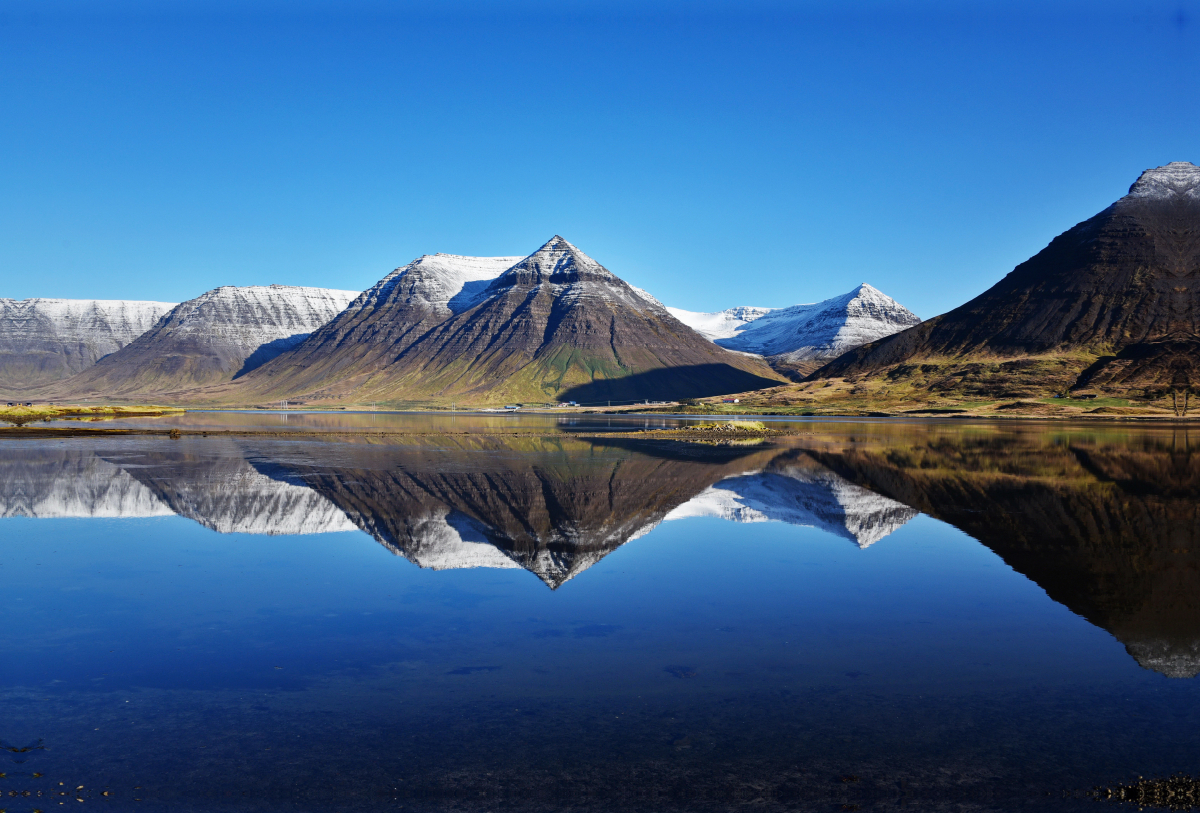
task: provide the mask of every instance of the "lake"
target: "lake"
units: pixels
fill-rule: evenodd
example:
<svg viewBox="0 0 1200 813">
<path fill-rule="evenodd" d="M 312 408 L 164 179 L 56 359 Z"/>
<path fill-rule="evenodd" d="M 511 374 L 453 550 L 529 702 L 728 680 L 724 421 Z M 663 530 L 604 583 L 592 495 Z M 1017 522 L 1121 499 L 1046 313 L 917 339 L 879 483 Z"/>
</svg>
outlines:
<svg viewBox="0 0 1200 813">
<path fill-rule="evenodd" d="M 678 426 L 675 418 L 356 414 L 192 413 L 103 426 L 181 427 L 211 434 L 0 439 L 0 578 L 4 585 L 0 672 L 0 805 L 13 812 L 85 803 L 108 810 L 890 810 L 1095 810 L 1088 789 L 1200 767 L 1200 461 L 1187 426 L 1013 422 L 812 420 L 772 422 L 790 435 L 728 442 L 630 436 L 635 428 Z"/>
</svg>

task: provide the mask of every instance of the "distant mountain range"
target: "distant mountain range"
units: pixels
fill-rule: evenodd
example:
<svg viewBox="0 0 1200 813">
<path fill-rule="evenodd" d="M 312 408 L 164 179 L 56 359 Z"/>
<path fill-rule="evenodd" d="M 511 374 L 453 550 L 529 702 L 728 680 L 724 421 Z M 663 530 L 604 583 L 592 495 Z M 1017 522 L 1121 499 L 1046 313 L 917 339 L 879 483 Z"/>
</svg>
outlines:
<svg viewBox="0 0 1200 813">
<path fill-rule="evenodd" d="M 775 309 L 743 306 L 706 314 L 665 307 L 654 296 L 625 282 L 557 235 L 527 258 L 427 255 L 397 269 L 363 294 L 307 288 L 220 288 L 171 309 L 165 303 L 0 300 L 0 392 L 59 398 L 135 399 L 197 404 L 259 404 L 284 399 L 311 404 L 376 401 L 395 405 L 575 402 L 598 404 L 703 397 L 768 389 L 761 406 L 831 403 L 840 397 L 855 410 L 906 409 L 924 399 L 989 404 L 1005 399 L 1080 394 L 1175 400 L 1177 415 L 1200 387 L 1200 168 L 1183 161 L 1144 171 L 1124 198 L 1069 230 L 978 298 L 925 322 L 868 284 L 823 302 Z M 780 389 L 785 377 L 807 384 Z"/>
<path fill-rule="evenodd" d="M 1200 168 L 1190 163 L 1177 162 L 1145 171 L 1121 200 L 1055 238 L 1047 247 L 972 301 L 898 334 L 852 350 L 815 374 L 822 378 L 886 378 L 890 385 L 905 383 L 968 397 L 1026 397 L 1073 391 L 1127 396 L 1172 390 L 1185 393 L 1200 387 Z"/>
<path fill-rule="evenodd" d="M 314 330 L 328 322 L 358 296 L 357 292 L 305 287 L 276 286 L 220 287 L 172 308 L 148 330 L 112 354 L 99 359 L 94 365 L 52 387 L 47 392 L 65 397 L 154 399 L 235 379 L 304 340 Z"/>
<path fill-rule="evenodd" d="M 175 307 L 175 303 L 109 300 L 32 299 L 22 300 L 0 299 L 0 389 L 25 390 L 68 377 L 91 366 L 101 359 L 119 350 L 153 327 L 161 317 Z"/>
<path fill-rule="evenodd" d="M 870 285 L 863 283 L 849 293 L 813 304 L 803 304 L 777 309 L 740 306 L 713 313 L 697 313 L 674 308 L 667 308 L 674 316 L 717 344 L 730 349 L 766 356 L 777 370 L 805 375 L 849 350 L 896 333 L 920 323 L 919 317 Z"/>
<path fill-rule="evenodd" d="M 528 257 L 469 257 L 441 254 L 423 256 L 391 273 L 365 292 L 283 286 L 219 287 L 183 304 L 65 300 L 0 300 L 0 351 L 0 392 L 64 400 L 78 398 L 204 403 L 325 402 L 550 402 L 566 400 L 597 404 L 699 397 L 755 390 L 807 372 L 846 347 L 886 335 L 916 321 L 915 316 L 868 285 L 822 303 L 778 309 L 736 308 L 713 315 L 666 308 L 650 293 L 628 284 L 557 235 Z M 730 325 L 710 330 L 711 321 Z"/>
</svg>

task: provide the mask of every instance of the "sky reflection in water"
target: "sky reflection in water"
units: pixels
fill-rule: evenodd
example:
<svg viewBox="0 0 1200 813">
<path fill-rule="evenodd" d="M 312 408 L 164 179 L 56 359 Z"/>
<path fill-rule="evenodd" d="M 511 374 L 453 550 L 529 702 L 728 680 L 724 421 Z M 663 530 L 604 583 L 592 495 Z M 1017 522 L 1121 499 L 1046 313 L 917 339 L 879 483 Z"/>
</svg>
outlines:
<svg viewBox="0 0 1200 813">
<path fill-rule="evenodd" d="M 84 786 L 116 810 L 142 797 L 141 809 L 276 809 L 469 806 L 639 808 L 743 804 L 892 806 L 903 799 L 1037 807 L 1053 795 L 1142 774 L 1195 769 L 1200 620 L 1196 500 L 1199 471 L 1186 429 L 830 422 L 797 424 L 798 436 L 762 445 L 728 446 L 610 437 L 543 418 L 488 419 L 493 436 L 448 434 L 469 418 L 388 419 L 400 436 L 108 438 L 5 442 L 0 465 L 0 576 L 6 585 L 0 677 L 7 747 L 43 740 L 47 750 L 14 754 L 2 790 Z"/>
</svg>

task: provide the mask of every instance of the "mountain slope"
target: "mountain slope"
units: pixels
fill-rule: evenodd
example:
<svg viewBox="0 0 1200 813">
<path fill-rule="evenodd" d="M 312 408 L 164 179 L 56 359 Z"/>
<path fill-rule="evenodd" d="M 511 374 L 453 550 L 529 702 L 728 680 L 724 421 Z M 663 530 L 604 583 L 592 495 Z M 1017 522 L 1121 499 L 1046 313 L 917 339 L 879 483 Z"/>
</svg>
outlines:
<svg viewBox="0 0 1200 813">
<path fill-rule="evenodd" d="M 772 357 L 774 364 L 799 365 L 807 362 L 808 373 L 818 366 L 815 362 L 834 359 L 851 349 L 893 334 L 920 323 L 920 319 L 894 300 L 864 282 L 849 293 L 813 304 L 803 304 L 777 309 L 738 307 L 715 313 L 694 313 L 677 309 L 669 309 L 676 317 L 716 343 L 729 349 Z"/>
<path fill-rule="evenodd" d="M 342 312 L 316 332 L 301 346 L 258 373 L 239 380 L 237 386 L 221 390 L 226 398 L 287 397 L 319 391 L 352 392 L 374 373 L 391 365 L 398 355 L 440 323 L 471 305 L 496 277 L 523 258 L 517 257 L 470 257 L 443 254 L 425 255 L 395 270 L 355 298 Z"/>
<path fill-rule="evenodd" d="M 923 378 L 929 387 L 955 389 L 968 394 L 1030 395 L 1091 386 L 1117 395 L 1166 388 L 1187 390 L 1200 384 L 1197 368 L 1200 347 L 1200 167 L 1178 162 L 1144 172 L 1125 197 L 1095 216 L 1065 232 L 983 294 L 960 307 L 892 337 L 854 350 L 822 369 L 819 378 L 888 374 L 892 380 Z"/>
<path fill-rule="evenodd" d="M 24 300 L 0 299 L 0 391 L 19 391 L 68 377 L 93 365 L 100 359 L 120 349 L 154 326 L 161 317 L 175 307 L 175 303 L 113 300 L 30 299 Z"/>
<path fill-rule="evenodd" d="M 670 315 L 658 301 L 628 285 L 561 237 L 555 237 L 533 254 L 512 264 L 481 290 L 444 296 L 454 285 L 434 286 L 427 274 L 447 274 L 424 257 L 358 300 L 347 312 L 299 346 L 221 393 L 226 398 L 304 397 L 318 399 L 547 402 L 563 398 L 594 403 L 682 397 L 744 391 L 778 383 L 778 378 L 760 361 L 717 348 Z M 438 286 L 442 299 L 433 302 L 426 292 Z"/>
<path fill-rule="evenodd" d="M 175 307 L 152 328 L 125 347 L 81 373 L 56 385 L 51 392 L 61 397 L 93 396 L 106 397 L 155 396 L 231 380 L 302 341 L 309 333 L 335 317 L 358 293 L 349 291 L 276 285 L 243 287 L 220 287 Z"/>
</svg>

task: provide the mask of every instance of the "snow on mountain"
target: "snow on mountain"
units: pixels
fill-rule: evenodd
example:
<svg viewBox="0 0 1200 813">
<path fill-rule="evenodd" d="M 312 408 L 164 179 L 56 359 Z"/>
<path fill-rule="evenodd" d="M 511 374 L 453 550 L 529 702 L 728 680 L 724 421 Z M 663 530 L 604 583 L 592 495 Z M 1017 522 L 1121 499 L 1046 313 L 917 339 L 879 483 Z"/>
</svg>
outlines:
<svg viewBox="0 0 1200 813">
<path fill-rule="evenodd" d="M 329 321 L 359 296 L 361 292 L 298 286 L 271 285 L 267 286 L 222 286 L 181 304 L 172 310 L 162 328 L 176 339 L 193 338 L 220 343 L 225 348 L 235 349 L 247 358 L 264 345 L 295 346 L 309 334 Z"/>
<path fill-rule="evenodd" d="M 373 306 L 392 295 L 397 286 L 404 285 L 400 301 L 407 305 L 429 308 L 445 315 L 462 312 L 477 303 L 487 286 L 506 270 L 521 261 L 524 257 L 473 257 L 438 253 L 431 255 L 424 255 L 393 271 L 353 301 L 353 307 L 357 310 Z"/>
<path fill-rule="evenodd" d="M 308 287 L 273 285 L 217 288 L 176 306 L 151 328 L 128 345 L 53 388 L 53 394 L 59 398 L 96 397 L 123 397 L 156 398 L 168 393 L 232 381 L 300 343 L 314 331 L 338 315 L 359 292 Z"/>
<path fill-rule="evenodd" d="M 565 307 L 575 307 L 597 302 L 621 304 L 639 312 L 649 310 L 660 316 L 668 315 L 664 306 L 646 291 L 631 286 L 565 239 L 556 235 L 534 253 L 524 258 L 496 278 L 474 304 L 502 296 L 511 289 L 542 286 Z"/>
<path fill-rule="evenodd" d="M 17 300 L 0 298 L 0 384 L 26 386 L 65 378 L 95 364 L 97 360 L 122 348 L 154 326 L 176 304 L 149 301 L 48 299 L 44 298 Z"/>
<path fill-rule="evenodd" d="M 1137 198 L 1168 199 L 1177 196 L 1183 196 L 1195 199 L 1200 198 L 1200 168 L 1189 162 L 1171 162 L 1166 165 L 1144 171 L 1130 188 L 1128 197 Z"/>
<path fill-rule="evenodd" d="M 725 351 L 687 329 L 652 296 L 628 284 L 558 235 L 525 258 L 477 258 L 429 254 L 391 273 L 300 346 L 243 377 L 216 397 L 256 401 L 305 398 L 371 400 L 403 399 L 465 403 L 544 402 L 564 398 L 592 403 L 713 395 L 757 389 L 781 380 L 763 360 Z"/>
<path fill-rule="evenodd" d="M 711 313 L 692 312 L 670 307 L 666 308 L 672 315 L 711 341 L 732 338 L 752 322 L 772 311 L 774 309 L 745 306 L 741 306 Z"/>
<path fill-rule="evenodd" d="M 916 510 L 856 485 L 827 469 L 802 466 L 785 466 L 767 471 L 749 472 L 720 481 L 669 513 L 665 519 L 672 520 L 698 516 L 713 517 L 743 523 L 777 521 L 789 524 L 816 528 L 852 541 L 860 548 L 865 548 L 894 532 L 919 514 Z"/>
<path fill-rule="evenodd" d="M 849 293 L 820 302 L 775 309 L 740 307 L 714 313 L 697 313 L 672 309 L 673 315 L 719 345 L 734 350 L 781 358 L 791 362 L 832 359 L 851 349 L 893 334 L 919 323 L 920 319 L 891 298 L 864 282 Z"/>
</svg>

